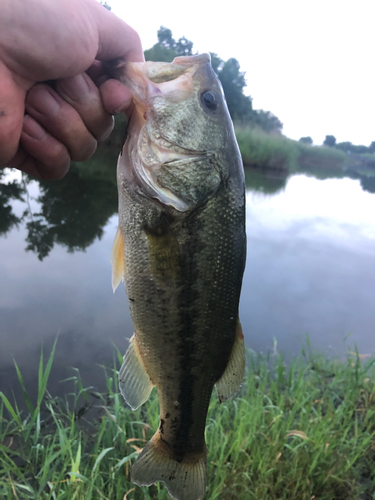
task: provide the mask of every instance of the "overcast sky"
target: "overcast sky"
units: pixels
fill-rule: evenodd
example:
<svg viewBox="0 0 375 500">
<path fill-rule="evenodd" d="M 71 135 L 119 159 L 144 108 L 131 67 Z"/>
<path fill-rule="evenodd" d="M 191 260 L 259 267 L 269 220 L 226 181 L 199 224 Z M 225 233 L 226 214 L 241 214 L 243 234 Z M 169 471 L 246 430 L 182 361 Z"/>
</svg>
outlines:
<svg viewBox="0 0 375 500">
<path fill-rule="evenodd" d="M 240 63 L 241 69 L 246 72 L 247 85 L 245 93 L 252 96 L 254 108 L 272 111 L 284 124 L 284 134 L 294 139 L 309 135 L 313 138 L 315 144 L 321 144 L 328 133 L 334 135 L 339 142 L 344 141 L 368 145 L 375 140 L 375 30 L 375 0 L 317 0 L 311 1 L 297 0 L 228 0 L 220 3 L 212 0 L 191 0 L 180 2 L 173 0 L 144 0 L 140 2 L 125 2 L 121 0 L 107 0 L 115 13 L 138 31 L 141 37 L 144 49 L 150 48 L 157 40 L 156 33 L 161 25 L 172 30 L 175 39 L 184 36 L 194 42 L 193 50 L 201 52 L 215 52 L 224 60 L 234 56 Z"/>
</svg>

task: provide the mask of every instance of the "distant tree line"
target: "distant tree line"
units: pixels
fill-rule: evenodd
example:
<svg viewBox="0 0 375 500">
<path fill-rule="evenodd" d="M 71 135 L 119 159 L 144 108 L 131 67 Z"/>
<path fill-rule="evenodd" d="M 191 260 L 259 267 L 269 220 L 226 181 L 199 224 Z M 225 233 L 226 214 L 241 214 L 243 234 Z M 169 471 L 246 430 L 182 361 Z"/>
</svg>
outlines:
<svg viewBox="0 0 375 500">
<path fill-rule="evenodd" d="M 335 136 L 331 135 L 326 135 L 323 145 L 329 147 L 333 147 L 342 151 L 349 155 L 354 154 L 375 154 L 375 141 L 371 142 L 370 146 L 360 145 L 355 145 L 348 141 L 337 143 Z M 306 144 L 312 145 L 313 141 L 311 137 L 307 136 L 308 137 L 300 137 L 299 142 Z"/>
<path fill-rule="evenodd" d="M 254 110 L 252 106 L 252 97 L 244 95 L 244 88 L 246 87 L 245 72 L 241 71 L 239 62 L 235 58 L 231 58 L 226 61 L 222 60 L 216 53 L 210 53 L 212 66 L 220 80 L 225 94 L 227 105 L 233 121 L 237 124 L 244 125 L 257 126 L 266 131 L 266 132 L 281 133 L 283 125 L 279 119 L 269 111 L 258 110 Z M 193 55 L 193 43 L 184 37 L 174 40 L 171 29 L 161 26 L 157 33 L 158 42 L 152 47 L 144 52 L 146 60 L 171 62 L 176 56 L 182 56 Z"/>
</svg>

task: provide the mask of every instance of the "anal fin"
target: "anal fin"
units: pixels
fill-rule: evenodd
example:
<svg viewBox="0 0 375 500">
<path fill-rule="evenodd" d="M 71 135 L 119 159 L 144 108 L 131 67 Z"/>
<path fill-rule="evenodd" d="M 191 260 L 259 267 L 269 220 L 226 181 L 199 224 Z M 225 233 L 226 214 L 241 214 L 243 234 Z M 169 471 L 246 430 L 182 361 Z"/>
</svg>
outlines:
<svg viewBox="0 0 375 500">
<path fill-rule="evenodd" d="M 216 388 L 220 402 L 224 401 L 235 396 L 241 387 L 244 376 L 245 368 L 245 353 L 244 338 L 240 321 L 238 321 L 235 340 L 229 360 L 225 370 L 223 374 L 216 384 Z"/>
<path fill-rule="evenodd" d="M 120 390 L 127 404 L 134 410 L 136 409 L 146 402 L 153 388 L 153 384 L 146 370 L 140 355 L 135 336 L 133 335 L 129 342 L 129 346 L 125 354 L 121 368 L 118 375 L 119 385 Z"/>
<path fill-rule="evenodd" d="M 167 490 L 173 499 L 178 500 L 199 500 L 203 499 L 206 488 L 206 448 L 201 453 L 192 455 L 188 454 L 180 461 L 175 460 L 171 449 L 168 444 L 162 441 L 159 430 L 147 444 L 132 467 L 131 472 L 131 481 L 140 486 L 149 486 L 157 481 L 161 481 L 165 482 Z"/>
<path fill-rule="evenodd" d="M 120 227 L 118 227 L 114 241 L 111 254 L 112 274 L 112 284 L 113 291 L 114 293 L 125 274 L 124 253 L 124 245 L 123 236 Z"/>
</svg>

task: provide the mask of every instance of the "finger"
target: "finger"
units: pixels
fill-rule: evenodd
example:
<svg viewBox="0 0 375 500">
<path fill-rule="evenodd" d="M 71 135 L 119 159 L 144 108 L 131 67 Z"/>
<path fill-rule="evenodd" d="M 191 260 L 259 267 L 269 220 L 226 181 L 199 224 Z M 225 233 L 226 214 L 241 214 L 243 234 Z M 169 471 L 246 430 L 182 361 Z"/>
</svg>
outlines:
<svg viewBox="0 0 375 500">
<path fill-rule="evenodd" d="M 126 110 L 130 105 L 132 101 L 132 96 L 128 88 L 118 81 L 119 80 L 109 79 L 104 82 L 100 87 L 100 91 L 104 107 L 109 113 L 113 114 L 117 114 Z"/>
<path fill-rule="evenodd" d="M 105 68 L 103 67 L 103 63 L 97 60 L 95 60 L 92 64 L 86 71 L 86 72 L 91 79 L 95 84 L 97 87 L 98 85 L 98 80 L 105 75 Z"/>
<path fill-rule="evenodd" d="M 46 132 L 41 125 L 30 116 L 26 115 L 23 121 L 23 127 L 21 137 L 21 145 L 16 154 L 9 164 L 10 167 L 16 168 L 39 178 L 48 179 L 61 179 L 67 172 L 70 165 L 70 157 L 67 148 L 55 138 Z"/>
<path fill-rule="evenodd" d="M 25 91 L 15 83 L 14 79 L 10 72 L 4 65 L 0 63 L 0 150 L 0 166 L 6 165 L 15 154 L 18 148 L 22 127 L 24 112 Z"/>
<path fill-rule="evenodd" d="M 38 84 L 33 87 L 27 95 L 26 102 L 26 111 L 52 136 L 65 145 L 69 153 L 71 159 L 77 161 L 83 161 L 89 158 L 95 152 L 97 143 L 95 139 L 85 125 L 78 112 L 55 91 L 47 85 L 43 84 Z"/>
<path fill-rule="evenodd" d="M 101 98 L 100 91 L 88 75 L 83 73 L 73 77 L 59 80 L 56 83 L 56 90 L 64 100 L 70 104 L 79 114 L 87 128 L 95 138 L 99 141 L 106 139 L 112 130 L 114 125 L 114 121 L 112 115 L 105 110 Z"/>
</svg>

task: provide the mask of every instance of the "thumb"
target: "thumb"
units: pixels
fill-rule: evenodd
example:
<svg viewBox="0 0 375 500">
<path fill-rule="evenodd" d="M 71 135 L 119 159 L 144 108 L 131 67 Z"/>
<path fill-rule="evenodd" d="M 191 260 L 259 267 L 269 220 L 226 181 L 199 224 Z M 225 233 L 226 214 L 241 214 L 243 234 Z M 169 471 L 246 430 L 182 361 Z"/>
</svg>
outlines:
<svg viewBox="0 0 375 500">
<path fill-rule="evenodd" d="M 132 62 L 144 61 L 144 56 L 140 39 L 138 33 L 121 19 L 98 3 L 96 1 L 95 19 L 98 31 L 99 39 L 99 47 L 96 59 L 103 61 L 120 58 Z"/>
<path fill-rule="evenodd" d="M 26 92 L 15 81 L 13 75 L 6 66 L 0 63 L 0 167 L 6 166 L 15 155 L 18 149 L 23 123 L 25 104 L 25 98 Z"/>
</svg>

